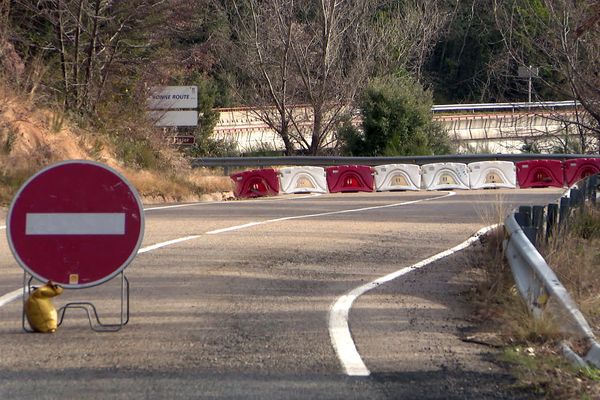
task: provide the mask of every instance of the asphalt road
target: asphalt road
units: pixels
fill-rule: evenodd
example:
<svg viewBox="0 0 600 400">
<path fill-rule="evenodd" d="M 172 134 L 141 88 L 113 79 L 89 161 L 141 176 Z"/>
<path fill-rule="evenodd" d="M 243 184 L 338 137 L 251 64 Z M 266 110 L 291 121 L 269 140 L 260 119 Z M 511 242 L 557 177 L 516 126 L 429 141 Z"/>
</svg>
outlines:
<svg viewBox="0 0 600 400">
<path fill-rule="evenodd" d="M 510 379 L 502 369 L 488 360 L 488 348 L 459 341 L 460 330 L 469 329 L 469 306 L 461 295 L 468 288 L 469 272 L 460 253 L 403 276 L 357 298 L 348 319 L 357 350 L 372 374 L 366 377 L 347 376 L 332 345 L 327 324 L 332 303 L 352 289 L 459 244 L 483 226 L 499 222 L 498 215 L 521 204 L 544 204 L 558 199 L 561 189 L 460 191 L 450 198 L 443 192 L 362 193 L 315 196 L 288 196 L 261 200 L 203 203 L 167 208 L 148 207 L 143 250 L 125 271 L 131 283 L 130 323 L 117 333 L 92 332 L 82 311 L 69 309 L 64 323 L 55 334 L 29 334 L 21 330 L 21 304 L 18 299 L 0 307 L 0 398 L 72 399 L 242 398 L 246 399 L 315 398 L 319 399 L 528 398 L 526 394 L 509 392 Z M 120 303 L 118 279 L 92 289 L 68 290 L 54 302 L 58 306 L 70 301 L 85 300 L 95 303 L 104 322 L 116 322 Z M 5 238 L 0 238 L 0 296 L 22 287 L 22 271 L 11 256 Z"/>
</svg>

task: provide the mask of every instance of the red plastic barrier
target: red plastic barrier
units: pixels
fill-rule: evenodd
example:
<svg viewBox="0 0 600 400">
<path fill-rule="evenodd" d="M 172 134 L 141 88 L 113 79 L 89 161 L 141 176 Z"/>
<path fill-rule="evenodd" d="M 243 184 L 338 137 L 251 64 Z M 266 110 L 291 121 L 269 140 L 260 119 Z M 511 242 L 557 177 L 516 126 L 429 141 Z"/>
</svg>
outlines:
<svg viewBox="0 0 600 400">
<path fill-rule="evenodd" d="M 515 163 L 517 170 L 517 178 L 520 188 L 539 187 L 563 187 L 564 185 L 563 163 L 558 160 L 529 160 Z"/>
<path fill-rule="evenodd" d="M 343 192 L 373 192 L 374 182 L 374 169 L 368 166 L 351 165 L 349 166 L 336 166 L 326 168 L 326 177 L 328 186 L 330 193 Z"/>
<path fill-rule="evenodd" d="M 583 158 L 579 159 L 572 159 L 564 161 L 565 171 L 565 178 L 568 186 L 572 186 L 576 182 L 588 176 L 594 175 L 600 173 L 600 158 Z"/>
<path fill-rule="evenodd" d="M 235 197 L 248 198 L 260 197 L 273 195 L 277 195 L 279 192 L 279 181 L 277 173 L 274 169 L 262 169 L 256 170 L 246 171 L 230 175 L 230 177 L 235 183 L 235 188 L 234 193 Z"/>
</svg>

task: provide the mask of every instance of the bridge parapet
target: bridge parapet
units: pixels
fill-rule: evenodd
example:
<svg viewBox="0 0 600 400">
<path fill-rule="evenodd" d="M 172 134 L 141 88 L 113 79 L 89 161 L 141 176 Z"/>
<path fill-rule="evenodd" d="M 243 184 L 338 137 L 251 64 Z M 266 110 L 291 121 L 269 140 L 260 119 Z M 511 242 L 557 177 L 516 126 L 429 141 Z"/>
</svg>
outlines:
<svg viewBox="0 0 600 400">
<path fill-rule="evenodd" d="M 564 136 L 576 134 L 573 123 L 576 119 L 576 104 L 571 101 L 567 102 L 482 104 L 433 106 L 434 120 L 439 122 L 445 128 L 449 135 L 459 145 L 459 151 L 478 151 L 485 150 L 492 153 L 518 153 L 526 142 L 550 139 L 554 136 Z M 274 130 L 260 117 L 261 112 L 275 117 L 275 109 L 228 108 L 216 110 L 220 113 L 219 121 L 213 132 L 214 138 L 236 143 L 238 152 L 245 153 L 267 148 L 274 150 L 284 150 L 284 143 Z M 306 135 L 310 134 L 311 120 L 309 107 L 299 106 L 294 110 L 298 128 Z M 354 122 L 359 126 L 361 118 L 355 118 Z"/>
</svg>

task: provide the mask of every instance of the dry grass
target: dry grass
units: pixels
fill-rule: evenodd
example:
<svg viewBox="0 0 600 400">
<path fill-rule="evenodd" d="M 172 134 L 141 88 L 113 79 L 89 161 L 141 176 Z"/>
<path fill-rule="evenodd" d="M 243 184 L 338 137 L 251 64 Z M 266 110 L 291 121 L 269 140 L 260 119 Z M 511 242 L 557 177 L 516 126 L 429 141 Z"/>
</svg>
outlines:
<svg viewBox="0 0 600 400">
<path fill-rule="evenodd" d="M 18 189 L 35 171 L 31 170 L 23 169 L 17 169 L 9 171 L 0 171 L 0 205 L 7 205 L 11 202 L 14 195 Z"/>
<path fill-rule="evenodd" d="M 477 313 L 480 322 L 487 326 L 483 328 L 495 330 L 506 344 L 521 344 L 555 342 L 561 338 L 556 324 L 548 313 L 544 313 L 540 319 L 533 319 L 524 301 L 518 292 L 509 266 L 504 257 L 502 245 L 505 235 L 502 226 L 486 235 L 482 240 L 483 245 L 473 248 L 469 253 L 469 264 L 477 270 L 480 278 L 474 292 L 473 300 L 477 307 Z"/>
<path fill-rule="evenodd" d="M 511 208 L 507 202 L 505 194 L 496 192 L 491 200 L 485 200 L 486 203 L 483 202 L 484 198 L 477 204 L 483 204 L 480 208 L 476 208 L 477 215 L 486 226 L 497 224 L 502 225 L 507 215 L 511 212 Z M 491 201 L 492 205 L 488 206 Z"/>
<path fill-rule="evenodd" d="M 171 173 L 170 174 L 145 171 L 125 171 L 124 174 L 136 188 L 146 203 L 173 202 L 181 202 L 203 200 L 220 200 L 228 195 L 232 188 L 232 183 L 229 177 L 205 175 L 201 172 L 187 171 L 176 175 Z"/>
<path fill-rule="evenodd" d="M 185 176 L 187 180 L 197 187 L 200 193 L 205 193 L 226 192 L 233 191 L 234 187 L 234 183 L 228 176 L 220 175 L 214 170 L 199 168 L 190 171 Z"/>
<path fill-rule="evenodd" d="M 573 216 L 566 229 L 554 238 L 542 249 L 542 253 L 547 261 L 575 301 L 596 333 L 600 334 L 600 294 L 598 290 L 600 286 L 600 230 L 600 210 L 596 208 L 586 207 L 583 211 Z"/>
<path fill-rule="evenodd" d="M 595 329 L 600 328 L 600 294 L 597 289 L 600 285 L 600 210 L 587 207 L 583 212 L 576 214 L 569 223 L 567 228 L 550 240 L 548 244 L 541 249 L 542 254 Z M 516 289 L 510 268 L 504 258 L 502 244 L 504 233 L 499 229 L 486 236 L 481 247 L 473 249 L 470 253 L 469 264 L 478 269 L 482 278 L 477 288 L 477 301 L 482 308 L 492 308 L 497 304 L 502 309 L 494 311 L 495 315 L 506 314 L 502 326 L 511 332 L 511 336 L 516 342 L 527 341 L 554 341 L 560 337 L 554 321 L 547 314 L 536 320 L 531 317 Z M 504 219 L 507 210 L 499 198 L 493 211 L 481 216 L 486 224 L 496 223 Z M 552 310 L 552 298 L 546 309 Z"/>
<path fill-rule="evenodd" d="M 0 77 L 0 206 L 9 204 L 17 190 L 30 176 L 43 167 L 62 160 L 83 159 L 95 160 L 108 165 L 123 173 L 134 185 L 146 203 L 210 200 L 220 200 L 228 197 L 233 188 L 233 183 L 229 177 L 219 175 L 213 171 L 205 169 L 190 170 L 188 161 L 181 154 L 161 141 L 161 134 L 132 112 L 123 119 L 106 120 L 105 124 L 112 127 L 114 131 L 101 133 L 85 124 L 74 124 L 64 113 L 46 108 L 36 107 L 24 94 L 18 95 L 15 90 L 4 84 Z"/>
<path fill-rule="evenodd" d="M 553 346 L 538 345 L 536 346 L 514 346 L 505 349 L 500 357 L 501 361 L 510 365 L 512 371 L 518 380 L 517 386 L 526 390 L 537 398 L 557 400 L 586 399 L 600 399 L 600 375 L 598 370 L 590 369 L 578 369 L 569 364 L 564 358 Z"/>
<path fill-rule="evenodd" d="M 539 320 L 532 317 L 515 286 L 510 267 L 505 261 L 502 249 L 502 241 L 505 235 L 501 228 L 482 238 L 482 246 L 473 247 L 468 254 L 468 263 L 476 269 L 479 278 L 473 292 L 473 300 L 477 309 L 474 320 L 479 323 L 480 332 L 492 333 L 503 346 L 500 361 L 509 365 L 520 386 L 537 398 L 558 399 L 600 399 L 600 371 L 593 369 L 576 369 L 567 362 L 558 349 L 557 343 L 564 337 L 559 333 L 558 324 L 550 317 L 553 303 L 551 298 L 545 312 Z M 600 210 L 589 210 L 579 215 L 570 222 L 568 231 L 562 232 L 560 238 L 551 240 L 544 252 L 547 260 L 579 305 L 593 327 L 597 329 L 600 325 L 600 295 L 597 289 L 600 285 L 599 265 L 600 261 Z M 482 216 L 486 224 L 496 223 L 502 220 L 505 212 L 500 203 L 496 210 L 498 214 L 490 213 Z"/>
</svg>

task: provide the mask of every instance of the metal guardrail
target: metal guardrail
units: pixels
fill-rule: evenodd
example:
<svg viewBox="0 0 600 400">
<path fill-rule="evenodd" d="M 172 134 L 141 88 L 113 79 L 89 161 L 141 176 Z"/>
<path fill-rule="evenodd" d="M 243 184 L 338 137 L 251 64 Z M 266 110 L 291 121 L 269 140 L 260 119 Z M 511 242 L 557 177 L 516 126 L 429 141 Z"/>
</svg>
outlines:
<svg viewBox="0 0 600 400">
<path fill-rule="evenodd" d="M 509 263 L 519 291 L 529 308 L 534 318 L 540 318 L 549 300 L 553 298 L 552 317 L 563 324 L 559 327 L 563 332 L 584 340 L 590 348 L 582 359 L 563 342 L 563 347 L 568 358 L 581 366 L 591 365 L 600 369 L 600 346 L 596 340 L 592 329 L 563 285 L 536 248 L 535 244 L 545 235 L 560 234 L 562 226 L 567 224 L 572 212 L 585 204 L 585 200 L 595 204 L 598 190 L 599 175 L 595 175 L 579 183 L 579 189 L 572 189 L 567 197 L 561 198 L 560 205 L 548 205 L 546 213 L 542 207 L 521 207 L 518 212 L 512 213 L 505 219 L 505 229 L 508 235 L 504 245 L 506 257 Z"/>
<path fill-rule="evenodd" d="M 496 103 L 464 104 L 434 105 L 431 110 L 435 113 L 454 111 L 468 111 L 473 112 L 477 111 L 500 110 L 524 111 L 539 110 L 545 110 L 561 108 L 573 108 L 580 105 L 580 102 L 572 101 L 559 101 L 537 102 Z"/>
<path fill-rule="evenodd" d="M 540 109 L 544 110 L 562 108 L 571 108 L 582 105 L 581 103 L 573 100 L 565 101 L 552 101 L 530 102 L 491 103 L 472 103 L 458 104 L 436 105 L 432 106 L 431 110 L 435 113 L 451 111 L 469 111 L 473 112 L 477 111 L 496 110 L 525 110 Z M 216 108 L 215 111 L 222 112 L 251 112 L 256 109 L 252 107 L 228 107 L 226 108 Z M 305 104 L 299 104 L 293 107 L 300 109 L 310 107 Z M 360 113 L 356 109 L 353 113 Z"/>
<path fill-rule="evenodd" d="M 236 167 L 255 167 L 278 166 L 325 166 L 348 165 L 364 165 L 373 166 L 389 164 L 415 164 L 420 165 L 432 163 L 445 163 L 449 162 L 468 163 L 480 161 L 520 161 L 536 159 L 548 159 L 563 160 L 578 158 L 591 158 L 600 156 L 576 154 L 472 154 L 469 155 L 410 156 L 386 157 L 352 157 L 330 156 L 300 156 L 278 157 L 216 157 L 196 158 L 191 161 L 192 168 L 206 167 L 210 168 L 223 167 L 227 176 L 229 168 Z"/>
</svg>

